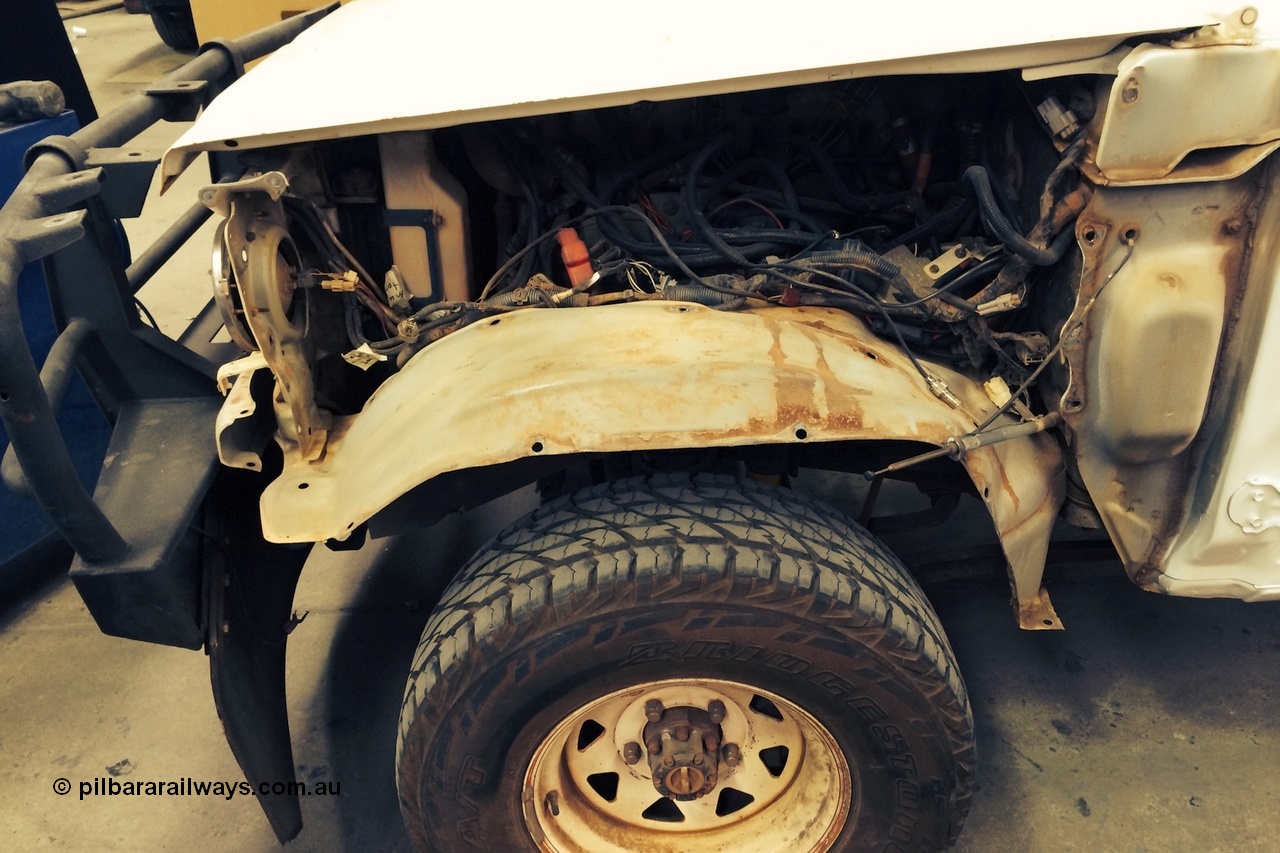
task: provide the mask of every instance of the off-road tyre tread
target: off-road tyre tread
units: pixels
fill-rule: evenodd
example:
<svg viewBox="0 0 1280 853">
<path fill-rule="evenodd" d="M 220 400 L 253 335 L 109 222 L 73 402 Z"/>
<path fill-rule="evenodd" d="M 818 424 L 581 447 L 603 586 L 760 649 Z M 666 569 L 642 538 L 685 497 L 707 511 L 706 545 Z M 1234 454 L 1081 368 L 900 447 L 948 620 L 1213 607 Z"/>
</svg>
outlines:
<svg viewBox="0 0 1280 853">
<path fill-rule="evenodd" d="M 406 785 L 404 768 L 422 760 L 426 725 L 414 726 L 425 706 L 447 696 L 492 654 L 528 635 L 608 608 L 621 595 L 656 604 L 666 601 L 749 601 L 840 628 L 844 634 L 891 662 L 929 704 L 945 729 L 955 762 L 948 840 L 953 842 L 967 813 L 973 788 L 976 757 L 970 704 L 953 653 L 933 609 L 908 571 L 877 539 L 836 510 L 797 493 L 738 478 L 712 475 L 660 475 L 634 478 L 593 487 L 546 504 L 503 531 L 468 562 L 442 596 L 414 654 L 400 715 L 396 754 L 402 809 L 408 817 L 419 812 L 417 785 Z M 428 849 L 427 840 L 410 819 L 409 831 L 420 848 Z"/>
</svg>

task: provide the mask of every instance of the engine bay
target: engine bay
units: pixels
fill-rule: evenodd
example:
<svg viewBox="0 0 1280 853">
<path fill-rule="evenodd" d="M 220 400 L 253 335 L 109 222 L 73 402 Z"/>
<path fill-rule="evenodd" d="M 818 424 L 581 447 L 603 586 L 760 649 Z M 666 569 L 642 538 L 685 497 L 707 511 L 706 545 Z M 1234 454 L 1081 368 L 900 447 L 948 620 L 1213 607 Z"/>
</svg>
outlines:
<svg viewBox="0 0 1280 853">
<path fill-rule="evenodd" d="M 231 337 L 248 351 L 277 336 L 250 321 L 271 314 L 284 336 L 298 338 L 289 373 L 312 373 L 317 409 L 340 414 L 355 412 L 382 380 L 429 344 L 481 319 L 517 310 L 674 299 L 728 311 L 814 304 L 848 310 L 905 351 L 936 395 L 946 401 L 950 393 L 916 356 L 1003 382 L 1005 408 L 1035 406 L 1027 393 L 1043 367 L 1075 293 L 1040 282 L 1079 276 L 1073 221 L 1089 200 L 1090 186 L 1077 171 L 1095 101 L 1090 77 L 1027 83 L 1008 73 L 862 79 L 481 123 L 438 131 L 349 139 L 241 154 L 250 174 L 278 174 L 288 187 L 252 215 L 278 224 L 275 259 L 258 265 L 281 301 L 273 312 L 245 304 L 253 228 L 231 222 L 218 238 L 215 287 Z"/>
</svg>

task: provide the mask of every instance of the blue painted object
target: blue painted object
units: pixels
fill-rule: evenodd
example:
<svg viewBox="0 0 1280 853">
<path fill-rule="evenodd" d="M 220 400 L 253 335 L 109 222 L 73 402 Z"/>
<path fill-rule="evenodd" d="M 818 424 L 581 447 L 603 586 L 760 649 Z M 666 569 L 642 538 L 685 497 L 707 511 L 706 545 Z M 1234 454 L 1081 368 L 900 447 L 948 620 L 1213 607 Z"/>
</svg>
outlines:
<svg viewBox="0 0 1280 853">
<path fill-rule="evenodd" d="M 82 481 L 91 492 L 98 475 L 112 429 L 80 379 L 76 377 L 71 383 L 58 415 L 58 422 Z M 7 200 L 23 176 L 23 156 L 31 146 L 48 136 L 69 135 L 80 128 L 74 112 L 67 111 L 58 117 L 19 125 L 0 125 L 0 202 Z M 0 484 L 0 568 L 53 532 L 54 528 L 34 502 L 14 495 Z M 36 363 L 42 364 L 56 335 L 41 263 L 32 263 L 25 268 L 19 280 L 19 298 L 27 339 Z M 8 436 L 0 424 L 0 454 L 8 447 Z"/>
</svg>

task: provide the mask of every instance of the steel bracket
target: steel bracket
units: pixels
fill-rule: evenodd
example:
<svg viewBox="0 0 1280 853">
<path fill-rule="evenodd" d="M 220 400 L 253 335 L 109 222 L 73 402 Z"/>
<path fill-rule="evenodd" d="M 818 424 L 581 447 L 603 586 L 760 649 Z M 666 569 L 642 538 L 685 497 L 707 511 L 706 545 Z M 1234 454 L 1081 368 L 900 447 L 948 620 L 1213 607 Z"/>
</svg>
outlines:
<svg viewBox="0 0 1280 853">
<path fill-rule="evenodd" d="M 428 304 L 442 300 L 443 286 L 438 229 L 439 218 L 432 209 L 388 209 L 383 211 L 383 223 L 388 229 L 398 227 L 416 227 L 422 229 L 426 245 L 431 294 L 425 297 L 415 297 L 415 301 Z"/>
</svg>

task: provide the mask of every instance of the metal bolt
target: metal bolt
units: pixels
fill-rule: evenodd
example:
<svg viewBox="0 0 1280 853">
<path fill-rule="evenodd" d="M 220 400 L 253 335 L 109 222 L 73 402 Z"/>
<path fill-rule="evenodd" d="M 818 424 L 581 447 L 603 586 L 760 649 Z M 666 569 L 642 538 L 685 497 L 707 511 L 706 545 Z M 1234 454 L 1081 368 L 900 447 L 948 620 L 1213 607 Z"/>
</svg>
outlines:
<svg viewBox="0 0 1280 853">
<path fill-rule="evenodd" d="M 709 736 L 705 738 L 704 744 L 706 749 L 713 752 L 719 749 L 719 740 L 714 736 Z"/>
<path fill-rule="evenodd" d="M 968 251 L 966 247 L 962 245 L 960 245 L 955 248 L 954 253 L 957 258 L 964 258 L 968 256 Z"/>
<path fill-rule="evenodd" d="M 1252 27 L 1258 21 L 1258 10 L 1252 6 L 1248 6 L 1241 11 L 1240 18 L 1241 24 L 1247 27 Z"/>
<path fill-rule="evenodd" d="M 662 750 L 662 745 L 659 738 L 656 737 L 649 740 L 646 745 L 650 754 L 659 754 Z"/>
<path fill-rule="evenodd" d="M 734 767 L 741 763 L 742 756 L 740 748 L 735 744 L 730 743 L 723 746 L 721 751 L 722 759 L 727 766 Z"/>
<path fill-rule="evenodd" d="M 642 756 L 642 749 L 639 743 L 633 741 L 625 744 L 622 751 L 622 758 L 627 765 L 633 765 L 637 764 Z"/>
<path fill-rule="evenodd" d="M 1137 101 L 1139 96 L 1139 87 L 1138 82 L 1135 77 L 1130 77 L 1125 84 L 1121 94 L 1122 101 L 1127 104 L 1131 104 Z"/>
<path fill-rule="evenodd" d="M 675 727 L 673 734 L 675 739 L 680 742 L 685 742 L 689 740 L 690 734 L 690 727 L 683 725 Z"/>
<path fill-rule="evenodd" d="M 1255 502 L 1261 502 L 1264 500 L 1264 496 L 1263 492 L 1259 491 L 1255 491 L 1252 496 L 1252 500 Z"/>
<path fill-rule="evenodd" d="M 696 765 L 701 765 L 704 763 L 704 759 L 702 755 L 698 754 L 693 757 L 693 763 Z"/>
<path fill-rule="evenodd" d="M 1252 515 L 1249 519 L 1249 525 L 1253 528 L 1261 528 L 1263 524 L 1263 520 L 1261 516 L 1257 515 Z"/>
<path fill-rule="evenodd" d="M 658 722 L 661 718 L 664 712 L 664 707 L 661 701 L 656 699 L 651 699 L 646 701 L 644 709 L 646 718 L 651 722 Z"/>
<path fill-rule="evenodd" d="M 666 756 L 663 760 L 663 764 L 669 767 L 674 765 L 674 757 L 670 756 Z"/>
<path fill-rule="evenodd" d="M 726 707 L 721 700 L 716 699 L 709 702 L 707 708 L 708 713 L 713 723 L 720 724 L 725 719 L 727 712 Z"/>
</svg>

